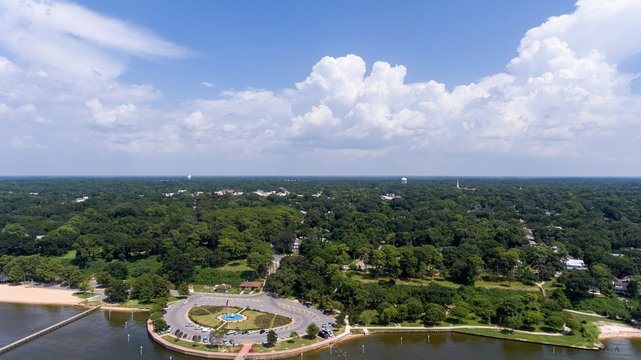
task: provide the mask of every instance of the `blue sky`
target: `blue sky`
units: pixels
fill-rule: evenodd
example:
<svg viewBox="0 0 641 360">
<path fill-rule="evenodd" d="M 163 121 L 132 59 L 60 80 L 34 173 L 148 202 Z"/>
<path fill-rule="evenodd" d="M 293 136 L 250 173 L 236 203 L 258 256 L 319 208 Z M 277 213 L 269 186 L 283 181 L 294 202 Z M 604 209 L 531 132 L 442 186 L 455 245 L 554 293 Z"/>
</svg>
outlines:
<svg viewBox="0 0 641 360">
<path fill-rule="evenodd" d="M 403 175 L 562 176 L 641 176 L 641 105 L 637 75 L 641 69 L 641 0 L 520 1 L 152 1 L 0 1 L 0 175 Z"/>
</svg>

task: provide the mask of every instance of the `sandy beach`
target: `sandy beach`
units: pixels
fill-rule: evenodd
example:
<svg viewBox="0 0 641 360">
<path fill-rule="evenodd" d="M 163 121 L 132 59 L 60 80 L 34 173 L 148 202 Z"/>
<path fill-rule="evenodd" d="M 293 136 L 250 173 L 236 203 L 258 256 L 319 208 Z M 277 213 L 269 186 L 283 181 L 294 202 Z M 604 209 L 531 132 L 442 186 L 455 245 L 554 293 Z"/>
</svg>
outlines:
<svg viewBox="0 0 641 360">
<path fill-rule="evenodd" d="M 641 330 L 633 327 L 620 324 L 613 323 L 600 321 L 597 325 L 598 325 L 600 332 L 599 339 L 625 338 L 641 338 Z"/>
<path fill-rule="evenodd" d="M 25 285 L 8 285 L 0 284 L 0 302 L 7 303 L 38 304 L 67 305 L 77 305 L 83 300 L 73 295 L 74 290 L 70 290 L 57 288 L 37 287 L 29 287 Z"/>
</svg>

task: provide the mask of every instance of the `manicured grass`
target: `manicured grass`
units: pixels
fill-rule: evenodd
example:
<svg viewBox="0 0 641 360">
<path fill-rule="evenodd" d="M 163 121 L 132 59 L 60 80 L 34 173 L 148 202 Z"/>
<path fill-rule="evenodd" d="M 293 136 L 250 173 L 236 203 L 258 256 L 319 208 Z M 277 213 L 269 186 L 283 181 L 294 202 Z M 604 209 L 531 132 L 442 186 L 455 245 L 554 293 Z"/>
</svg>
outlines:
<svg viewBox="0 0 641 360">
<path fill-rule="evenodd" d="M 220 306 L 199 306 L 193 308 L 189 310 L 188 316 L 190 320 L 197 324 L 212 328 L 216 328 L 223 324 L 224 322 L 218 319 L 218 316 L 223 315 L 225 312 L 224 307 Z M 232 313 L 237 312 L 242 309 L 234 307 L 229 307 L 226 312 Z"/>
<path fill-rule="evenodd" d="M 275 314 L 274 319 L 273 318 L 271 327 L 273 328 L 280 327 L 284 326 L 290 323 L 292 320 L 288 317 L 281 315 Z"/>
<path fill-rule="evenodd" d="M 512 334 L 500 332 L 500 331 L 489 329 L 460 329 L 459 332 L 469 334 L 473 334 L 497 338 L 506 339 L 525 341 L 551 345 L 586 347 L 594 347 L 595 344 L 591 343 L 585 339 L 579 334 L 574 334 L 559 336 L 551 336 L 541 335 L 525 334 L 516 332 Z"/>
<path fill-rule="evenodd" d="M 138 301 L 139 300 L 134 299 L 130 299 L 123 303 L 114 305 L 118 307 L 133 308 L 150 309 L 152 305 L 153 304 L 143 304 Z"/>
<path fill-rule="evenodd" d="M 540 292 L 540 289 L 535 285 L 527 285 L 517 281 L 499 281 L 501 282 L 479 280 L 473 285 L 476 287 L 492 289 L 494 288 L 501 289 L 523 291 Z M 432 283 L 438 284 L 446 287 L 457 288 L 461 286 L 461 285 L 439 277 L 435 277 L 434 280 L 426 279 L 393 279 L 397 285 L 424 286 L 428 285 Z M 381 281 L 385 282 L 390 280 L 388 277 L 381 277 L 375 278 L 368 275 L 357 272 L 350 272 L 351 276 L 362 283 L 377 283 Z"/>
<path fill-rule="evenodd" d="M 629 325 L 629 324 L 622 320 L 610 319 L 610 318 L 595 316 L 586 315 L 569 312 L 568 312 L 573 318 L 579 322 L 593 323 L 595 324 L 598 322 L 602 321 L 608 323 L 620 324 L 625 325 Z"/>
<path fill-rule="evenodd" d="M 175 337 L 168 334 L 162 336 L 165 340 L 183 347 L 193 349 L 206 351 L 213 352 L 236 352 L 240 351 L 241 347 L 237 346 L 232 347 L 211 345 L 178 339 Z"/>
<path fill-rule="evenodd" d="M 252 348 L 252 352 L 267 352 L 285 350 L 296 348 L 316 343 L 325 340 L 319 337 L 315 339 L 311 340 L 304 337 L 300 337 L 284 341 L 278 342 L 272 347 L 267 347 L 263 345 L 255 345 Z"/>
<path fill-rule="evenodd" d="M 92 297 L 93 295 L 90 293 L 77 292 L 73 293 L 73 295 L 81 299 L 87 299 Z"/>
<path fill-rule="evenodd" d="M 195 292 L 197 292 L 216 293 L 211 286 L 212 285 L 198 284 L 193 284 L 193 288 Z M 240 294 L 241 290 L 237 287 L 232 287 L 226 292 L 224 293 L 229 294 Z M 208 286 L 207 288 L 204 286 Z"/>
<path fill-rule="evenodd" d="M 260 311 L 251 309 L 248 309 L 240 313 L 248 319 L 242 321 L 226 323 L 225 329 L 242 330 L 257 330 L 283 326 L 289 324 L 293 319 L 280 315 Z M 187 315 L 193 322 L 207 327 L 216 328 L 225 323 L 217 318 L 222 315 L 226 312 L 222 306 L 202 306 L 192 308 Z M 228 307 L 227 313 L 239 312 L 242 309 L 235 307 Z"/>
<path fill-rule="evenodd" d="M 243 260 L 235 260 L 228 263 L 223 266 L 216 268 L 217 270 L 222 271 L 231 271 L 235 272 L 252 271 L 252 270 L 248 265 L 247 267 L 247 262 L 244 258 Z"/>
<path fill-rule="evenodd" d="M 481 321 L 476 317 L 472 315 L 471 315 L 464 319 L 457 319 L 450 317 L 447 318 L 446 321 L 441 324 L 441 326 L 455 326 L 462 325 L 487 326 L 491 324 L 489 324 Z"/>
</svg>

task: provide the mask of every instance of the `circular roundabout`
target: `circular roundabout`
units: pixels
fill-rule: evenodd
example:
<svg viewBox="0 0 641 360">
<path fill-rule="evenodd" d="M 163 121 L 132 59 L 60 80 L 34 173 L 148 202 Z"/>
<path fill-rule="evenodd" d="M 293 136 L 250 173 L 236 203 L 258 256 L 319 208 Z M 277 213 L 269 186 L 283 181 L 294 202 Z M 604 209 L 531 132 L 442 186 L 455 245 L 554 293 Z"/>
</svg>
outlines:
<svg viewBox="0 0 641 360">
<path fill-rule="evenodd" d="M 222 315 L 218 316 L 219 319 L 226 322 L 235 322 L 247 320 L 247 317 L 242 315 L 238 313 L 229 313 Z"/>
<path fill-rule="evenodd" d="M 263 294 L 257 295 L 242 295 L 194 294 L 185 300 L 174 303 L 166 309 L 165 319 L 168 325 L 169 335 L 176 338 L 175 332 L 179 331 L 178 337 L 182 340 L 205 342 L 211 342 L 210 336 L 214 330 L 221 330 L 224 335 L 222 340 L 233 340 L 235 344 L 258 343 L 264 342 L 268 331 L 274 329 L 280 339 L 289 338 L 291 333 L 304 334 L 308 324 L 313 323 L 320 325 L 332 322 L 333 318 L 316 309 L 307 307 L 299 303 Z"/>
</svg>

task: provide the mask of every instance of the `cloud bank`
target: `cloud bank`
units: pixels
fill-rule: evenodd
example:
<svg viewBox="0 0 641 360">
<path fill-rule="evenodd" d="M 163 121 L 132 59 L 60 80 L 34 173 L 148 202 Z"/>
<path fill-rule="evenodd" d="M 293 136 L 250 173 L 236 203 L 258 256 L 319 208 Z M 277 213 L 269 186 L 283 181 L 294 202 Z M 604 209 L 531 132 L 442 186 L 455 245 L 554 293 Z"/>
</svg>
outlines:
<svg viewBox="0 0 641 360">
<path fill-rule="evenodd" d="M 81 145 L 126 154 L 199 154 L 244 159 L 276 157 L 353 159 L 370 158 L 391 159 L 408 154 L 417 158 L 473 154 L 477 156 L 518 155 L 537 158 L 612 157 L 618 153 L 604 151 L 602 145 L 633 133 L 633 146 L 641 133 L 641 98 L 630 89 L 637 75 L 619 71 L 618 64 L 641 51 L 641 0 L 579 0 L 574 13 L 553 17 L 524 34 L 514 58 L 506 60 L 505 71 L 453 88 L 434 80 L 406 83 L 406 67 L 377 61 L 369 66 L 358 54 L 320 58 L 306 78 L 286 89 L 250 89 L 222 92 L 215 98 L 194 99 L 168 109 L 161 104 L 163 93 L 149 84 L 124 84 L 117 79 L 126 69 L 126 57 L 185 57 L 190 52 L 149 32 L 67 2 L 24 1 L 0 1 L 0 44 L 12 56 L 0 58 L 0 124 L 4 122 L 36 123 L 78 129 L 92 139 Z M 14 147 L 39 148 L 34 132 L 10 134 Z"/>
</svg>

